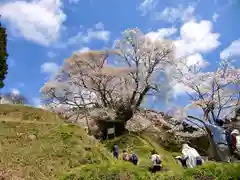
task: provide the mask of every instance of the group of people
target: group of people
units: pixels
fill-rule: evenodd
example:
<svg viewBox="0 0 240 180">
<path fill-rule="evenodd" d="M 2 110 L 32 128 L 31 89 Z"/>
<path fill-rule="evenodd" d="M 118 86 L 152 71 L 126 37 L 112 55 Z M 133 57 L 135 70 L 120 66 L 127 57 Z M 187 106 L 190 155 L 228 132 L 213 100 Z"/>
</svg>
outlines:
<svg viewBox="0 0 240 180">
<path fill-rule="evenodd" d="M 152 166 L 149 167 L 149 170 L 153 173 L 161 170 L 162 167 L 161 162 L 162 164 L 161 158 L 159 154 L 157 154 L 156 150 L 153 149 L 151 152 L 151 162 Z M 131 162 L 132 164 L 137 165 L 138 165 L 139 158 L 138 157 L 135 153 L 130 153 L 126 150 L 123 150 L 123 155 L 122 159 L 125 161 Z M 117 159 L 119 159 L 119 149 L 117 145 L 116 144 L 113 146 L 112 153 L 113 151 L 113 156 Z"/>
<path fill-rule="evenodd" d="M 195 149 L 191 147 L 187 144 L 183 144 L 182 150 L 182 154 L 181 156 L 177 156 L 176 158 L 181 164 L 184 168 L 192 168 L 203 164 L 204 162 L 203 158 L 200 156 L 196 149 Z M 226 136 L 225 140 L 226 139 L 228 147 L 227 148 L 230 156 L 234 156 L 238 159 L 240 159 L 240 134 L 239 130 L 235 129 L 231 130 L 233 131 L 226 131 L 224 136 Z M 228 160 L 229 162 L 231 161 L 229 160 Z"/>
<path fill-rule="evenodd" d="M 124 161 L 128 161 L 134 164 L 135 165 L 139 164 L 138 163 L 138 156 L 134 153 L 131 154 L 129 153 L 125 150 L 123 150 L 123 159 Z M 119 159 L 119 149 L 117 145 L 115 144 L 113 147 L 112 151 L 113 153 L 114 158 Z"/>
<path fill-rule="evenodd" d="M 183 144 L 182 149 L 182 155 L 180 156 L 175 157 L 178 162 L 185 168 L 193 168 L 197 166 L 202 165 L 204 162 L 203 158 L 201 157 L 195 148 L 191 147 L 187 144 Z M 235 129 L 231 131 L 227 137 L 228 146 L 230 150 L 231 154 L 235 154 L 239 159 L 240 157 L 240 134 L 239 130 Z M 161 156 L 155 151 L 157 150 L 152 150 L 151 153 L 151 164 L 152 164 L 149 168 L 150 171 L 154 173 L 155 172 L 160 171 L 162 168 L 162 161 Z M 123 155 L 122 159 L 125 161 L 131 162 L 132 164 L 137 165 L 139 161 L 139 160 L 138 156 L 134 153 L 130 153 L 126 150 L 123 150 Z M 112 149 L 113 155 L 116 159 L 119 159 L 119 149 L 117 145 L 115 144 Z"/>
<path fill-rule="evenodd" d="M 177 156 L 176 159 L 184 168 L 193 168 L 197 166 L 202 165 L 204 162 L 203 158 L 200 156 L 196 149 L 195 149 L 191 147 L 187 144 L 183 144 L 182 150 L 182 154 L 181 156 Z M 162 160 L 161 156 L 157 153 L 155 149 L 154 149 L 152 150 L 151 151 L 151 155 L 150 160 L 151 158 L 151 166 L 149 167 L 149 171 L 153 173 L 158 172 L 156 171 L 161 171 L 162 167 Z M 131 162 L 132 164 L 137 165 L 139 160 L 137 155 L 134 153 L 130 153 L 126 151 L 128 150 L 123 150 L 123 154 L 122 159 L 125 161 Z M 119 149 L 117 145 L 115 144 L 112 149 L 113 155 L 116 159 L 119 159 Z"/>
</svg>

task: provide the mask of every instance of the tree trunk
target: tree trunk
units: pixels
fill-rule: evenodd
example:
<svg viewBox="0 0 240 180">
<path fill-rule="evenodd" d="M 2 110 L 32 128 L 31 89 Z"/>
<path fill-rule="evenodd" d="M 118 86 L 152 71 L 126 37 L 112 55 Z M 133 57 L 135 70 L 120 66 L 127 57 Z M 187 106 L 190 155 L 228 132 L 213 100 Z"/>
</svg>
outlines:
<svg viewBox="0 0 240 180">
<path fill-rule="evenodd" d="M 210 112 L 206 109 L 203 109 L 204 113 L 204 121 L 198 118 L 196 118 L 192 116 L 187 116 L 190 118 L 197 120 L 203 124 L 208 137 L 209 142 L 210 146 L 209 147 L 209 154 L 210 158 L 211 158 L 217 161 L 225 161 L 226 159 L 226 155 L 228 155 L 225 150 L 224 152 L 220 151 L 218 144 L 215 143 L 212 131 L 209 125 L 205 123 L 207 122 L 211 123 L 208 118 L 208 113 Z"/>
<path fill-rule="evenodd" d="M 208 152 L 210 157 L 211 158 L 217 161 L 226 161 L 226 154 L 222 154 L 224 153 L 220 151 L 218 145 L 215 143 L 211 129 L 206 125 L 205 126 L 206 130 L 207 130 L 209 142 L 210 146 L 209 144 L 209 148 Z"/>
<path fill-rule="evenodd" d="M 206 108 L 203 109 L 204 115 L 204 119 L 205 121 L 209 121 L 209 116 L 208 118 L 209 112 L 210 111 Z"/>
<path fill-rule="evenodd" d="M 136 101 L 135 109 L 139 107 L 141 104 L 146 94 L 150 89 L 150 87 L 148 86 L 146 87 L 145 88 L 141 93 L 137 102 Z"/>
<path fill-rule="evenodd" d="M 221 156 L 217 146 L 215 143 L 215 142 L 212 137 L 209 137 L 209 145 L 210 143 L 208 154 L 209 152 L 209 157 L 212 158 L 217 161 L 222 161 L 223 159 Z"/>
</svg>

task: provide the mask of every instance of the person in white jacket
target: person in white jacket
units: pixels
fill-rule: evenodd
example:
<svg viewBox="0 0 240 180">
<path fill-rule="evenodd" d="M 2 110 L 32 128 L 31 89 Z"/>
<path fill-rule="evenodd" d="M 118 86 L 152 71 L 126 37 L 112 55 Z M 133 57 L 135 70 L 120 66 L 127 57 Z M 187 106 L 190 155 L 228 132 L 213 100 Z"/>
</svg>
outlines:
<svg viewBox="0 0 240 180">
<path fill-rule="evenodd" d="M 188 168 L 193 168 L 197 166 L 198 165 L 202 165 L 204 162 L 202 158 L 197 151 L 197 150 L 191 147 L 187 144 L 183 144 L 182 150 L 183 158 L 187 158 L 186 163 Z"/>
</svg>

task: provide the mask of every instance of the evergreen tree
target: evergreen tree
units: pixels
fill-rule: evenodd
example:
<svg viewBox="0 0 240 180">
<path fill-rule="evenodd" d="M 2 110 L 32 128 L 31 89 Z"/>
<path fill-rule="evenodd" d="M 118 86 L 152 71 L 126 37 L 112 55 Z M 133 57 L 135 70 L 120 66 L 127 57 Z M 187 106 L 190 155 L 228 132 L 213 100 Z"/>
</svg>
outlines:
<svg viewBox="0 0 240 180">
<path fill-rule="evenodd" d="M 7 37 L 6 30 L 3 26 L 2 28 L 2 25 L 0 21 L 0 88 L 4 87 L 4 80 L 6 77 L 8 70 L 7 59 L 8 55 L 7 50 Z"/>
</svg>

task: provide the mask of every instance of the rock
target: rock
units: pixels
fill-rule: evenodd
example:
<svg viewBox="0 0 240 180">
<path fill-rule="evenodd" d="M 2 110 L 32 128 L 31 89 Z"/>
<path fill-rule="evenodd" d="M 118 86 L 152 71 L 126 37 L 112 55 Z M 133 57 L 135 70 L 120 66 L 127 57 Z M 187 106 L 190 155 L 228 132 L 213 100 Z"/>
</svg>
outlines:
<svg viewBox="0 0 240 180">
<path fill-rule="evenodd" d="M 17 137 L 19 137 L 23 136 L 23 133 L 17 133 Z"/>
<path fill-rule="evenodd" d="M 28 135 L 28 138 L 31 140 L 35 140 L 36 138 L 36 136 L 32 134 Z"/>
</svg>

